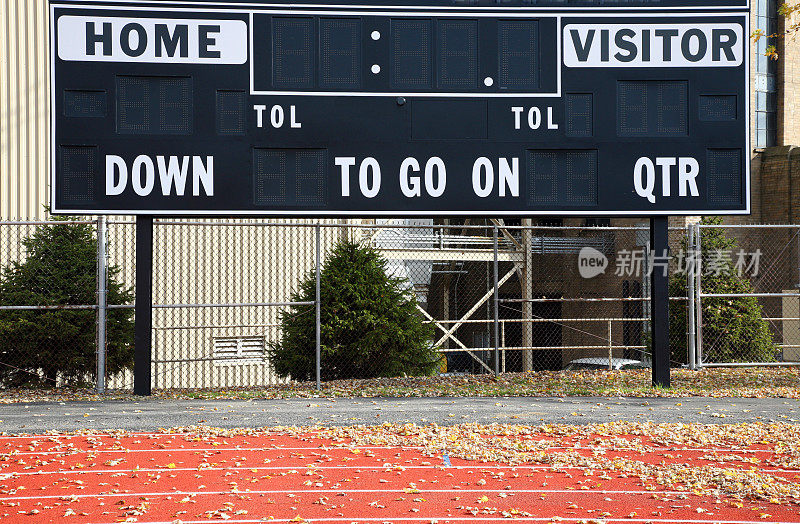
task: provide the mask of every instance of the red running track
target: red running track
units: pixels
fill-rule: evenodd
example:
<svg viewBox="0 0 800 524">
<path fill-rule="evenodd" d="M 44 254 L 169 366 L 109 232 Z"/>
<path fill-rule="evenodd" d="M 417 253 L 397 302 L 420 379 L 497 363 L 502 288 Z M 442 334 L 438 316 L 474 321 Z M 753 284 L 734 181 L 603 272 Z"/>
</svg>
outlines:
<svg viewBox="0 0 800 524">
<path fill-rule="evenodd" d="M 800 523 L 800 505 L 694 494 L 610 471 L 551 466 L 540 462 L 516 465 L 476 462 L 428 454 L 415 447 L 359 446 L 317 438 L 314 434 L 267 434 L 227 437 L 181 433 L 173 434 L 77 435 L 0 437 L 0 520 L 17 523 L 215 522 L 424 523 L 490 523 L 513 519 L 523 522 L 739 523 L 782 522 Z M 800 470 L 781 467 L 782 451 L 763 446 L 722 448 L 664 447 L 641 438 L 623 436 L 612 440 L 542 436 L 539 443 L 549 454 L 570 451 L 586 457 L 600 452 L 607 458 L 621 457 L 646 463 L 689 468 L 709 466 L 764 472 L 793 484 L 800 483 Z M 514 437 L 536 444 L 536 437 Z"/>
</svg>

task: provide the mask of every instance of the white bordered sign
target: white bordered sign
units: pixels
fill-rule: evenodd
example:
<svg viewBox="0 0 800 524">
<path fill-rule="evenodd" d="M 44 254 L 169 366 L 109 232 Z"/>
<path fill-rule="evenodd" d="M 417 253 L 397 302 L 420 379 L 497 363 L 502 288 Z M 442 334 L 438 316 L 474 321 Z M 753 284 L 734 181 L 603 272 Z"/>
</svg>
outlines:
<svg viewBox="0 0 800 524">
<path fill-rule="evenodd" d="M 749 212 L 748 4 L 740 0 L 715 1 L 701 6 L 679 0 L 573 6 L 551 3 L 462 7 L 445 2 L 416 5 L 191 2 L 106 4 L 93 1 L 51 2 L 51 38 L 53 143 L 51 208 L 58 213 L 123 213 L 169 215 L 375 216 L 422 215 L 591 215 L 728 214 Z"/>
</svg>

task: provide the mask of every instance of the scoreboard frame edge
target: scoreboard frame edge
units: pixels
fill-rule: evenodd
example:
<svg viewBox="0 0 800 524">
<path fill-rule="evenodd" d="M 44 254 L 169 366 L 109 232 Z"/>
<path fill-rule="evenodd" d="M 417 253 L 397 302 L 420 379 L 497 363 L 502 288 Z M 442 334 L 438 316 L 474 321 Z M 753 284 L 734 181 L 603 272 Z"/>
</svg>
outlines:
<svg viewBox="0 0 800 524">
<path fill-rule="evenodd" d="M 423 11 L 428 16 L 461 16 L 450 13 L 436 13 L 435 10 L 456 9 L 469 12 L 470 17 L 481 11 L 527 10 L 532 14 L 551 11 L 558 21 L 558 64 L 557 93 L 509 94 L 520 98 L 552 98 L 562 96 L 563 43 L 561 37 L 561 12 L 569 12 L 567 16 L 620 17 L 718 16 L 723 9 L 731 16 L 744 17 L 745 114 L 744 122 L 746 134 L 743 171 L 745 204 L 744 209 L 626 211 L 622 210 L 609 211 L 577 210 L 489 211 L 484 210 L 452 211 L 274 210 L 151 210 L 133 209 L 121 210 L 77 209 L 61 210 L 56 207 L 56 113 L 55 64 L 56 58 L 55 9 L 102 9 L 128 11 L 157 10 L 180 12 L 220 12 L 248 14 L 248 69 L 250 73 L 248 92 L 250 96 L 320 96 L 319 92 L 257 92 L 253 90 L 252 21 L 257 8 L 270 12 L 290 4 L 279 4 L 236 2 L 229 8 L 203 7 L 207 5 L 224 5 L 211 2 L 171 2 L 171 4 L 193 4 L 195 7 L 127 5 L 108 5 L 106 0 L 81 0 L 73 3 L 69 2 L 49 1 L 49 14 L 50 116 L 50 167 L 49 179 L 50 213 L 57 215 L 120 215 L 174 217 L 236 217 L 240 216 L 285 218 L 303 216 L 316 218 L 403 217 L 459 217 L 479 215 L 494 217 L 520 216 L 525 217 L 548 216 L 619 217 L 722 215 L 731 216 L 751 214 L 751 166 L 752 142 L 750 90 L 751 85 L 750 34 L 751 1 L 747 0 L 746 6 L 624 7 L 609 6 L 595 7 L 537 7 L 407 6 L 370 6 L 307 4 L 318 14 L 342 14 L 341 8 L 370 9 L 383 9 L 381 16 L 405 14 L 392 10 L 401 9 Z M 478 93 L 449 94 L 421 93 L 407 96 L 442 96 L 486 98 L 504 97 L 504 94 Z M 392 93 L 360 94 L 334 92 L 327 96 L 405 96 Z M 148 3 L 137 0 L 117 0 L 135 4 Z M 357 11 L 348 14 L 369 15 L 369 12 Z M 660 12 L 634 13 L 643 9 Z M 610 11 L 615 13 L 593 13 L 597 10 Z M 420 16 L 418 13 L 404 13 L 408 16 Z"/>
</svg>

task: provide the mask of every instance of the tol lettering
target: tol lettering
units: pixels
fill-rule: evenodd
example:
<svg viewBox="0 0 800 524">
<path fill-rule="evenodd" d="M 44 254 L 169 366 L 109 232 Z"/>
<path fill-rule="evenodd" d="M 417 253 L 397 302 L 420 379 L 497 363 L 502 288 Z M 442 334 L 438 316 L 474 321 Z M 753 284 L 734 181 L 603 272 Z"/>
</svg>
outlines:
<svg viewBox="0 0 800 524">
<path fill-rule="evenodd" d="M 525 125 L 532 130 L 537 130 L 544 124 L 543 119 L 542 112 L 539 107 L 532 107 L 528 108 L 516 106 L 511 108 L 514 120 L 514 129 L 519 130 Z M 549 130 L 556 130 L 560 127 L 554 122 L 553 108 L 549 106 L 546 109 L 546 128 Z"/>
<path fill-rule="evenodd" d="M 297 129 L 302 128 L 302 123 L 297 120 L 296 105 L 289 105 L 288 116 L 282 105 L 274 105 L 270 108 L 268 118 L 269 124 L 272 128 L 277 129 L 282 128 L 286 123 L 290 128 Z M 267 112 L 267 105 L 254 105 L 253 107 L 256 113 L 256 124 L 258 128 L 264 127 L 265 115 Z"/>
</svg>

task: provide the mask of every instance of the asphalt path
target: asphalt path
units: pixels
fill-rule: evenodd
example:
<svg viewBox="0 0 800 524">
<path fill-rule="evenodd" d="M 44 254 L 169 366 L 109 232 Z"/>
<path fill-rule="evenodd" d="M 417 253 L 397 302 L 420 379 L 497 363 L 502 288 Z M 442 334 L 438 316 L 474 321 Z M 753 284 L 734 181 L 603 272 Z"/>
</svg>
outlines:
<svg viewBox="0 0 800 524">
<path fill-rule="evenodd" d="M 765 399 L 721 398 L 647 398 L 594 397 L 546 398 L 532 397 L 487 397 L 483 398 L 388 398 L 330 399 L 320 398 L 265 400 L 184 400 L 144 399 L 135 401 L 45 402 L 0 405 L 0 432 L 10 434 L 20 433 L 39 434 L 52 431 L 101 430 L 153 431 L 158 429 L 202 424 L 217 427 L 268 427 L 284 425 L 309 426 L 318 424 L 332 426 L 410 422 L 419 424 L 436 423 L 442 425 L 465 423 L 482 423 L 538 424 L 547 423 L 576 424 L 600 423 L 619 420 L 664 422 L 732 424 L 746 422 L 800 422 L 800 400 L 775 398 Z"/>
</svg>

